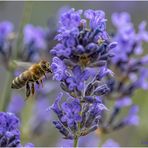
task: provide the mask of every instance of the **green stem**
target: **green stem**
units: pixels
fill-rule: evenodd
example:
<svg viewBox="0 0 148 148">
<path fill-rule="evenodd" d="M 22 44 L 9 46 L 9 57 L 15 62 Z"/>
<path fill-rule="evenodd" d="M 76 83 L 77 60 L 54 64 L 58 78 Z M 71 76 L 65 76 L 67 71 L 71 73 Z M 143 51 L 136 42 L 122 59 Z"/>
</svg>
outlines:
<svg viewBox="0 0 148 148">
<path fill-rule="evenodd" d="M 107 138 L 106 134 L 101 134 L 99 138 L 100 138 L 99 147 L 102 147 L 103 144 Z"/>
<path fill-rule="evenodd" d="M 77 148 L 78 146 L 78 136 L 75 136 L 74 141 L 74 148 Z"/>
<path fill-rule="evenodd" d="M 6 75 L 6 81 L 3 92 L 1 98 L 1 105 L 0 103 L 1 106 L 0 107 L 1 111 L 6 111 L 7 107 L 7 103 L 9 102 L 11 94 L 11 84 L 13 79 L 12 72 L 8 71 Z"/>
<path fill-rule="evenodd" d="M 28 23 L 31 17 L 32 7 L 32 3 L 34 2 L 30 1 L 26 1 L 24 5 L 23 15 L 20 23 L 18 33 L 18 37 L 16 45 L 16 49 L 14 55 L 15 58 L 17 58 L 19 53 L 19 50 L 21 50 L 21 45 L 23 37 L 23 28 L 26 23 Z"/>
</svg>

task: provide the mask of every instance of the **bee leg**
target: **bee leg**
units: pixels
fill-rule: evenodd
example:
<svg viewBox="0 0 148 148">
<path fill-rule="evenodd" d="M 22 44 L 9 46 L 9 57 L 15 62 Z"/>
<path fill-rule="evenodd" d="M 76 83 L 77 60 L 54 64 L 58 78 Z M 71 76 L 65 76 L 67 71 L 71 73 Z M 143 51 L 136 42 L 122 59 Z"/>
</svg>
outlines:
<svg viewBox="0 0 148 148">
<path fill-rule="evenodd" d="M 40 81 L 40 82 L 43 88 L 43 82 L 41 78 Z"/>
<path fill-rule="evenodd" d="M 31 92 L 30 90 L 30 86 L 28 82 L 26 85 L 26 101 L 29 97 Z"/>
<path fill-rule="evenodd" d="M 47 80 L 47 77 L 45 73 L 44 74 L 44 75 Z"/>
<path fill-rule="evenodd" d="M 40 84 L 38 81 L 37 81 L 36 82 L 37 86 L 38 84 L 38 89 Z"/>
<path fill-rule="evenodd" d="M 34 95 L 35 91 L 34 83 L 33 82 L 31 87 L 32 95 Z"/>
</svg>

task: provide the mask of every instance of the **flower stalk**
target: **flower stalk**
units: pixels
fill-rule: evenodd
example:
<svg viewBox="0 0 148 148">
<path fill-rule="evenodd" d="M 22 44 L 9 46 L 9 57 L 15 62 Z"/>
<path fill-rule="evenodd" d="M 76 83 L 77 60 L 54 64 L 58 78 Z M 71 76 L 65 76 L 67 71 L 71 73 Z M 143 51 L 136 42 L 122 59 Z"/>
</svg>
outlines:
<svg viewBox="0 0 148 148">
<path fill-rule="evenodd" d="M 107 67 L 107 62 L 112 56 L 111 50 L 116 47 L 116 43 L 110 41 L 108 35 L 106 31 L 106 23 L 105 14 L 103 11 L 87 10 L 83 12 L 82 10 L 74 11 L 76 10 L 72 9 L 67 12 L 63 13 L 59 22 L 58 36 L 55 37 L 59 42 L 50 52 L 53 57 L 51 67 L 53 74 L 53 78 L 60 82 L 61 88 L 66 92 L 68 96 L 67 100 L 62 103 L 61 104 L 61 100 L 63 95 L 59 94 L 54 103 L 50 108 L 56 113 L 58 117 L 58 121 L 53 121 L 54 126 L 58 129 L 61 134 L 63 134 L 65 139 L 69 139 L 74 140 L 73 146 L 76 147 L 78 146 L 78 141 L 79 137 L 87 135 L 95 131 L 98 127 L 101 116 L 103 110 L 108 110 L 103 104 L 100 96 L 107 94 L 111 90 L 108 86 L 108 82 L 102 83 L 98 83 L 104 77 L 113 73 Z M 87 22 L 89 22 L 89 27 L 86 26 Z M 83 15 L 85 19 L 81 19 L 82 15 Z"/>
<path fill-rule="evenodd" d="M 13 76 L 11 71 L 9 71 L 7 72 L 6 81 L 4 87 L 4 88 L 1 99 L 1 108 L 0 106 L 1 111 L 6 111 L 7 105 L 9 102 L 11 95 L 11 85 L 10 85 L 13 79 Z"/>
<path fill-rule="evenodd" d="M 74 141 L 74 148 L 77 148 L 78 146 L 78 136 L 75 136 Z"/>
</svg>

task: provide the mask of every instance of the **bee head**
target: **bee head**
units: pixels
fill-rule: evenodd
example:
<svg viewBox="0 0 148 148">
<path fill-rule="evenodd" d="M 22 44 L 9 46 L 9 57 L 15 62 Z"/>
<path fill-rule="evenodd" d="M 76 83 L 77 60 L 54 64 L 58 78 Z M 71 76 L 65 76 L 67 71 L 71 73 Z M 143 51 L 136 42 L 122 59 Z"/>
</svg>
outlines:
<svg viewBox="0 0 148 148">
<path fill-rule="evenodd" d="M 50 63 L 44 60 L 41 60 L 40 63 L 39 63 L 43 71 L 47 72 L 51 72 L 50 65 Z"/>
</svg>

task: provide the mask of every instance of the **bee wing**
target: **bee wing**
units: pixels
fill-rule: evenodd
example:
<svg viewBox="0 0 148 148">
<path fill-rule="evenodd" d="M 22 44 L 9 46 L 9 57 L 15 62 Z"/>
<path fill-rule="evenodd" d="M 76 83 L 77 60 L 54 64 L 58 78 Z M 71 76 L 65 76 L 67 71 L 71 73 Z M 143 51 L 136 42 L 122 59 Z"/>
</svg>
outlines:
<svg viewBox="0 0 148 148">
<path fill-rule="evenodd" d="M 25 62 L 14 60 L 13 63 L 14 64 L 16 68 L 25 69 L 27 69 L 33 65 L 34 63 L 29 62 Z"/>
</svg>

